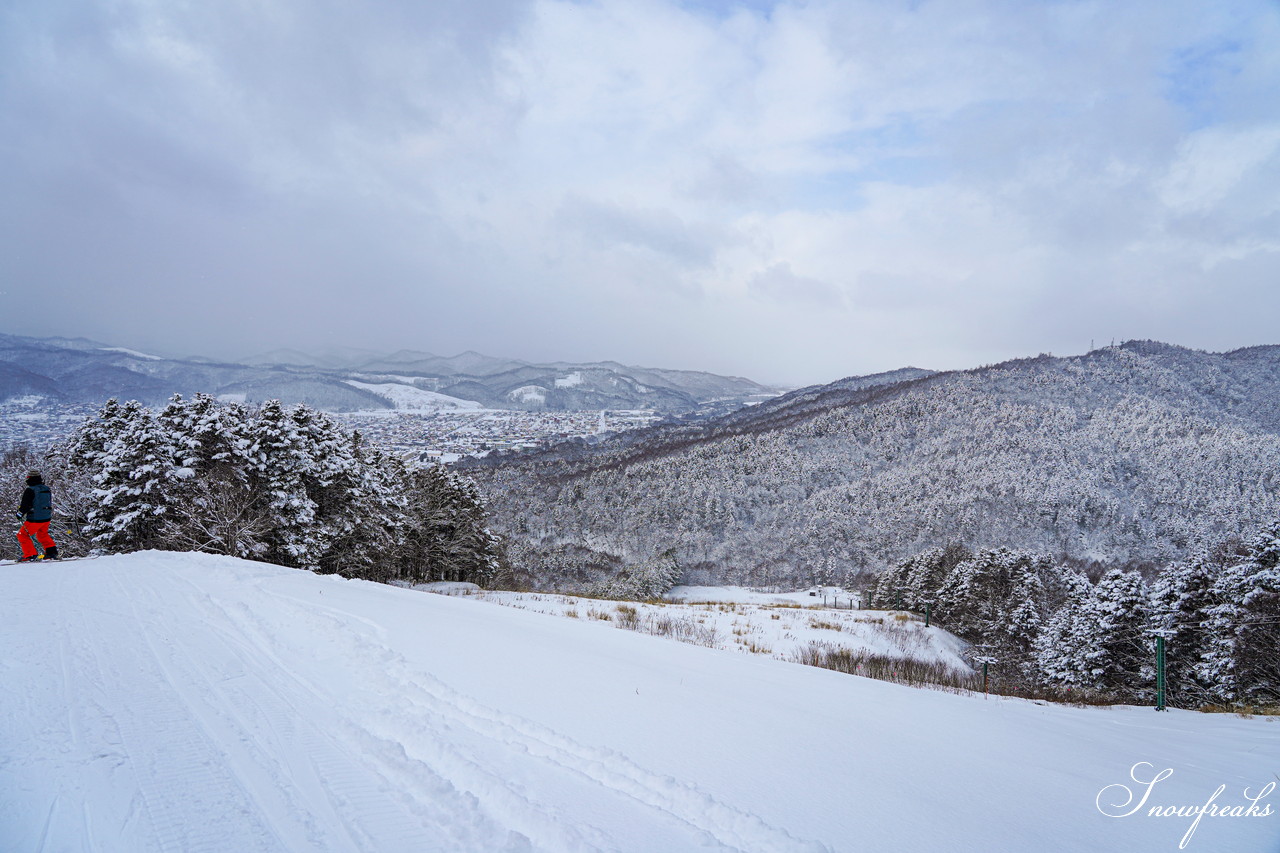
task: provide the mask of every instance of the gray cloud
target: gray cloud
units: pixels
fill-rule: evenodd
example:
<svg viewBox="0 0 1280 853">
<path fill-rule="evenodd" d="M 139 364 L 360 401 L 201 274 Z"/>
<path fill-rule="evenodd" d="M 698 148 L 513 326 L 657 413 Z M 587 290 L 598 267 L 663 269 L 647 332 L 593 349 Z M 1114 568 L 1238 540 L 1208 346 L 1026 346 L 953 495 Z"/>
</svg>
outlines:
<svg viewBox="0 0 1280 853">
<path fill-rule="evenodd" d="M 565 200 L 556 217 L 559 224 L 597 245 L 612 245 L 663 256 L 683 266 L 696 268 L 708 265 L 714 257 L 714 236 L 706 229 L 693 228 L 668 210 L 625 209 L 615 204 L 601 203 L 574 196 Z"/>
<path fill-rule="evenodd" d="M 767 299 L 784 302 L 810 303 L 817 306 L 832 308 L 842 304 L 843 298 L 839 288 L 821 280 L 795 274 L 787 262 L 775 264 L 753 277 L 748 284 L 749 291 Z"/>
<path fill-rule="evenodd" d="M 332 343 L 557 359 L 613 358 L 803 383 L 898 366 L 957 367 L 1045 350 L 1077 352 L 1092 338 L 1153 337 L 1218 349 L 1273 339 L 1280 275 L 1280 12 L 1270 2 L 1090 4 L 810 2 L 394 2 L 371 8 L 281 0 L 250 4 L 14 0 L 0 12 L 0 330 L 104 337 L 125 345 L 227 354 Z"/>
</svg>

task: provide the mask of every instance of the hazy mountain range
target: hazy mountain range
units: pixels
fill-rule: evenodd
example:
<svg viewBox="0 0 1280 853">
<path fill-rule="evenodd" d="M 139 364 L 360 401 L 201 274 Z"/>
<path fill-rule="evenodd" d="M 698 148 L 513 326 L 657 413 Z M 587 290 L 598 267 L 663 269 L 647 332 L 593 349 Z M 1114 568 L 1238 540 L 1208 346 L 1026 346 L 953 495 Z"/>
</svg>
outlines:
<svg viewBox="0 0 1280 853">
<path fill-rule="evenodd" d="M 314 354 L 282 349 L 228 363 L 201 357 L 173 358 L 156 356 L 85 339 L 43 338 L 0 335 L 0 402 L 17 397 L 39 397 L 52 403 L 99 403 L 112 396 L 156 405 L 175 393 L 203 392 L 253 402 L 276 398 L 286 403 L 303 402 L 331 410 L 487 408 L 533 410 L 640 409 L 671 413 L 727 411 L 777 395 L 781 391 L 744 379 L 701 372 L 633 367 L 612 362 L 535 364 L 467 352 L 449 358 L 410 350 L 391 354 L 337 347 Z"/>
<path fill-rule="evenodd" d="M 970 370 L 939 373 L 909 370 L 806 388 L 713 420 L 628 432 L 594 448 L 566 444 L 541 453 L 465 463 L 488 494 L 496 528 L 511 540 L 516 563 L 536 567 L 534 583 L 589 582 L 672 547 L 691 582 L 791 583 L 881 566 L 953 541 L 975 547 L 1008 546 L 1086 562 L 1137 564 L 1172 560 L 1280 517 L 1280 347 L 1266 346 L 1215 354 L 1150 342 L 1132 342 L 1068 358 L 1044 356 Z"/>
</svg>

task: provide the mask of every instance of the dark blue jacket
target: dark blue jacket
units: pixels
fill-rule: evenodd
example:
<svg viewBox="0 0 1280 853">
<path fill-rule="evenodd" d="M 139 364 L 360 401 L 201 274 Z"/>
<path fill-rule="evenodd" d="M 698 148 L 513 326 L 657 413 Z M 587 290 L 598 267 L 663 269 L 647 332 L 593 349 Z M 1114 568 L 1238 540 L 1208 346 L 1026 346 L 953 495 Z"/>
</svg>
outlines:
<svg viewBox="0 0 1280 853">
<path fill-rule="evenodd" d="M 38 478 L 30 478 L 21 498 L 19 511 L 27 521 L 39 523 L 51 521 L 52 516 L 52 501 L 50 489 Z"/>
</svg>

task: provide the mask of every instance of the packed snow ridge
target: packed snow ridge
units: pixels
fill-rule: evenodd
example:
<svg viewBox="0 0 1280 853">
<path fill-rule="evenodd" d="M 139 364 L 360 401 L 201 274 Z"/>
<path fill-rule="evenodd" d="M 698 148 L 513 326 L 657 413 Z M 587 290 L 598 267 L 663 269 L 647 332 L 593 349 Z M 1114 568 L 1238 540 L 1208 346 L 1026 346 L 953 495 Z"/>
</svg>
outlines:
<svg viewBox="0 0 1280 853">
<path fill-rule="evenodd" d="M 1274 850 L 1280 842 L 1280 817 L 1243 814 L 1250 794 L 1269 807 L 1280 744 L 1277 721 L 1132 707 L 1078 708 L 922 690 L 614 629 L 601 621 L 528 612 L 466 596 L 438 595 L 210 555 L 145 552 L 56 564 L 0 567 L 3 700 L 0 704 L 0 850 L 162 851 L 823 851 L 1176 851 L 1190 829 L 1189 850 Z M 1149 817 L 1149 806 L 1202 806 L 1221 785 L 1216 806 L 1240 807 L 1241 817 Z M 1142 811 L 1125 816 L 1124 789 L 1147 799 Z M 1138 784 L 1170 769 L 1148 792 Z"/>
</svg>

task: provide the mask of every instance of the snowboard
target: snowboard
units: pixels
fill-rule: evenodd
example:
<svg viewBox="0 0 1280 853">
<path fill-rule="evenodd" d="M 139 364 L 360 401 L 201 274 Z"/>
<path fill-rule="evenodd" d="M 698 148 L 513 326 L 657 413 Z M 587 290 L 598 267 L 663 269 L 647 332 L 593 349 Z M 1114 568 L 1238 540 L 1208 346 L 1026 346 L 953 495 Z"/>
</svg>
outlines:
<svg viewBox="0 0 1280 853">
<path fill-rule="evenodd" d="M 22 562 L 15 559 L 4 559 L 0 560 L 0 566 L 17 565 L 53 564 L 76 561 L 96 559 L 99 555 L 85 555 L 83 556 L 71 556 L 61 557 L 55 560 L 48 560 L 41 558 L 34 561 Z"/>
</svg>

